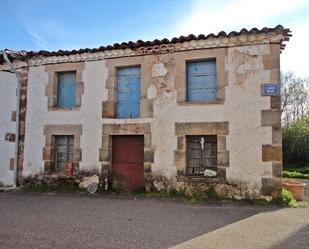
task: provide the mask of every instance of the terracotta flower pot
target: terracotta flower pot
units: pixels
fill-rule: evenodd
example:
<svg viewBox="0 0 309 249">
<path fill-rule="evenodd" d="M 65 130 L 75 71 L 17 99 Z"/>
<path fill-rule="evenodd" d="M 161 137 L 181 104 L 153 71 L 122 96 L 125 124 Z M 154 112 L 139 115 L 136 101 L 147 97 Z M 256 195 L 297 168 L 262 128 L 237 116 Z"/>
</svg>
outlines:
<svg viewBox="0 0 309 249">
<path fill-rule="evenodd" d="M 296 200 L 298 201 L 302 201 L 303 199 L 305 183 L 295 181 L 291 181 L 283 180 L 282 182 L 282 186 L 291 192 Z"/>
</svg>

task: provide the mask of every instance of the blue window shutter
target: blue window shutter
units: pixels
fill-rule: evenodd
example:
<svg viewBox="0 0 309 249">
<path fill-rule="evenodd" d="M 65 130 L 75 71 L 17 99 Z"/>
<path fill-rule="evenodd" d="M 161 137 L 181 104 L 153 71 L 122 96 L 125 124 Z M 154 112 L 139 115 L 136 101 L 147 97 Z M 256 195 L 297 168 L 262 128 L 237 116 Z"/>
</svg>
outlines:
<svg viewBox="0 0 309 249">
<path fill-rule="evenodd" d="M 191 102 L 200 101 L 213 101 L 217 99 L 217 86 L 216 69 L 216 61 L 202 61 L 198 62 L 193 62 L 187 63 L 187 101 L 193 101 Z"/>
<path fill-rule="evenodd" d="M 117 71 L 117 118 L 140 118 L 140 77 L 141 71 L 140 67 L 128 67 L 126 68 L 119 68 Z"/>
<path fill-rule="evenodd" d="M 59 107 L 69 108 L 74 107 L 75 107 L 76 91 L 76 73 L 74 72 L 64 72 L 58 74 L 58 94 L 57 103 Z"/>
</svg>

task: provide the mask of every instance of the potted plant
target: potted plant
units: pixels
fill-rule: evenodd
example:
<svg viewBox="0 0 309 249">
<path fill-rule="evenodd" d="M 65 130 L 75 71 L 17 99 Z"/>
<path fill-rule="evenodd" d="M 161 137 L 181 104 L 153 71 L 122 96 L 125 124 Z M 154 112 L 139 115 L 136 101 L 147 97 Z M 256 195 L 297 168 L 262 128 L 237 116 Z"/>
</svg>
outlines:
<svg viewBox="0 0 309 249">
<path fill-rule="evenodd" d="M 300 182 L 289 180 L 283 180 L 282 182 L 282 186 L 291 192 L 296 200 L 298 201 L 302 201 L 303 199 L 304 191 L 304 187 L 305 189 L 306 184 L 302 182 Z"/>
</svg>

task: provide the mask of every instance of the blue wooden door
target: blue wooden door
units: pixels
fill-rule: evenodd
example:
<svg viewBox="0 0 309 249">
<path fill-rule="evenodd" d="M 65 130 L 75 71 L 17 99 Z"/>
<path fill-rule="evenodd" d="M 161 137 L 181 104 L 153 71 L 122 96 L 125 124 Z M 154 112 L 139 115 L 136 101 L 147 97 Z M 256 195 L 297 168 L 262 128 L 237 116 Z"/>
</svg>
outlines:
<svg viewBox="0 0 309 249">
<path fill-rule="evenodd" d="M 217 95 L 216 82 L 217 82 L 216 75 L 216 61 L 204 61 L 202 62 L 191 62 L 187 64 L 187 101 L 212 101 L 217 99 Z"/>
<path fill-rule="evenodd" d="M 141 71 L 140 67 L 129 67 L 125 68 L 119 68 L 117 72 L 117 118 L 136 118 L 140 117 L 140 75 Z"/>
<path fill-rule="evenodd" d="M 76 91 L 76 73 L 74 72 L 67 72 L 63 73 L 59 73 L 58 78 L 58 106 L 61 107 L 68 108 L 75 107 Z"/>
</svg>

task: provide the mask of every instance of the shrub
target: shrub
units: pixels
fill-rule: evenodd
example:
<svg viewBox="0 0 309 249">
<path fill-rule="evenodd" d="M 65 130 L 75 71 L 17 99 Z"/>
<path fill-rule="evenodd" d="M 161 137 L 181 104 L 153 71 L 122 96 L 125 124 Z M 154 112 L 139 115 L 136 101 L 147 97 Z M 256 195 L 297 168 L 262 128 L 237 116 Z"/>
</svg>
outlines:
<svg viewBox="0 0 309 249">
<path fill-rule="evenodd" d="M 282 203 L 284 207 L 297 207 L 296 200 L 294 198 L 292 193 L 286 189 L 284 188 L 282 188 L 281 193 Z"/>
<path fill-rule="evenodd" d="M 309 148 L 309 117 L 307 117 L 294 123 L 283 129 L 282 136 L 283 134 L 283 159 L 285 164 L 296 164 L 303 165 L 309 163 L 309 152 L 308 154 Z"/>
<path fill-rule="evenodd" d="M 187 195 L 182 191 L 177 191 L 176 189 L 172 188 L 173 189 L 169 189 L 167 192 L 167 196 L 174 198 L 180 197 L 184 197 Z"/>
<path fill-rule="evenodd" d="M 309 179 L 309 174 L 305 174 L 294 170 L 295 171 L 290 171 L 284 170 L 283 173 L 283 177 L 286 178 L 292 178 L 305 179 Z"/>
</svg>

